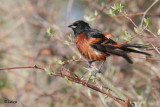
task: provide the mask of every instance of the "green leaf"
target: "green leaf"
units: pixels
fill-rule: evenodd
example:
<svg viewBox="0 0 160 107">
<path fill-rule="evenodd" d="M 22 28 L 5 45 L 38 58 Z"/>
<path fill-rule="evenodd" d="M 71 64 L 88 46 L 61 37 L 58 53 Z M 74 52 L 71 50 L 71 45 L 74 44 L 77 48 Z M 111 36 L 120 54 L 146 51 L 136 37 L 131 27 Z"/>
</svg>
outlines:
<svg viewBox="0 0 160 107">
<path fill-rule="evenodd" d="M 90 78 L 92 77 L 92 74 L 89 74 L 89 76 L 87 76 L 87 81 L 91 79 Z"/>
<path fill-rule="evenodd" d="M 132 37 L 130 33 L 127 31 L 123 32 L 126 34 L 122 36 L 122 40 L 123 38 L 125 41 L 129 41 Z"/>
<path fill-rule="evenodd" d="M 49 75 L 53 72 L 51 68 L 50 67 L 46 67 L 45 70 Z"/>
<path fill-rule="evenodd" d="M 76 60 L 74 55 L 72 58 L 72 61 L 75 61 Z"/>
<path fill-rule="evenodd" d="M 67 41 L 65 41 L 64 44 L 69 46 L 71 44 Z"/>
<path fill-rule="evenodd" d="M 114 6 L 110 7 L 114 10 L 116 10 L 116 5 L 114 4 Z"/>
<path fill-rule="evenodd" d="M 118 3 L 116 3 L 116 8 L 119 9 L 120 8 L 120 4 Z"/>
<path fill-rule="evenodd" d="M 114 3 L 114 7 L 113 5 L 109 11 L 109 14 L 112 16 L 116 16 L 114 15 L 122 11 L 123 7 L 120 3 L 116 3 L 115 5 Z"/>
<path fill-rule="evenodd" d="M 108 98 L 107 94 L 104 98 L 104 100 Z"/>
<path fill-rule="evenodd" d="M 50 36 L 51 35 L 53 34 L 53 30 L 50 26 L 47 30 L 47 32 Z"/>
<path fill-rule="evenodd" d="M 66 81 L 68 81 L 68 77 L 66 76 L 64 77 Z"/>
<path fill-rule="evenodd" d="M 90 15 L 91 16 L 84 16 L 84 19 L 89 22 L 91 22 L 95 20 L 96 18 L 94 16 Z"/>
<path fill-rule="evenodd" d="M 148 26 L 150 22 L 150 18 L 144 18 L 144 23 L 145 21 L 146 26 Z"/>
<path fill-rule="evenodd" d="M 109 11 L 109 13 L 111 16 L 115 16 L 115 14 L 111 8 Z"/>
<path fill-rule="evenodd" d="M 72 83 L 73 82 L 69 81 L 67 76 L 64 77 L 67 82 L 67 83 L 71 85 Z"/>
<path fill-rule="evenodd" d="M 122 7 L 121 3 L 117 3 L 116 6 L 116 10 L 120 12 L 122 11 L 123 5 Z"/>
<path fill-rule="evenodd" d="M 72 83 L 72 82 L 68 80 L 67 82 L 70 86 Z"/>
<path fill-rule="evenodd" d="M 140 31 L 135 27 L 134 26 L 134 30 L 136 33 L 140 33 Z"/>
<path fill-rule="evenodd" d="M 61 65 L 65 64 L 64 63 L 64 61 L 58 60 L 58 64 Z"/>
<path fill-rule="evenodd" d="M 108 98 L 108 95 L 107 95 L 103 98 L 106 99 Z M 109 93 L 109 89 L 108 88 L 107 93 Z"/>
<path fill-rule="evenodd" d="M 120 7 L 119 11 L 121 12 L 123 8 L 123 7 L 120 3 Z"/>
</svg>

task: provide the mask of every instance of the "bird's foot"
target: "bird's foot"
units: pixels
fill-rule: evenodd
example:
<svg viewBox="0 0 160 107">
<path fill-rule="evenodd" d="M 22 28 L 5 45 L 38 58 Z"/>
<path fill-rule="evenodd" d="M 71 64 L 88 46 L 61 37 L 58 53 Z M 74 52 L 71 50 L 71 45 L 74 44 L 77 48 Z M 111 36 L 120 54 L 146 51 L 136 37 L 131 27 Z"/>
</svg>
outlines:
<svg viewBox="0 0 160 107">
<path fill-rule="evenodd" d="M 88 62 L 86 63 L 89 69 L 90 67 L 91 69 L 91 62 L 90 61 L 86 61 Z"/>
<path fill-rule="evenodd" d="M 91 64 L 96 61 L 94 60 L 89 60 L 91 61 L 87 61 L 87 63 L 86 63 L 89 68 L 91 68 Z"/>
<path fill-rule="evenodd" d="M 99 70 L 94 70 L 93 72 L 92 70 L 92 75 L 96 76 L 97 73 L 101 73 L 101 71 Z"/>
</svg>

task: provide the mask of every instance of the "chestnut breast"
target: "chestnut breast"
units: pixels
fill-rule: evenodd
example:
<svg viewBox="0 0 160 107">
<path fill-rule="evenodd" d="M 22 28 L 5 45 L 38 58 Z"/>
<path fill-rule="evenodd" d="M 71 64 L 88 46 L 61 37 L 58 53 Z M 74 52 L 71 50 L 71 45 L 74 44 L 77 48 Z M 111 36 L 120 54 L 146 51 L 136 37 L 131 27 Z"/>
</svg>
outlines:
<svg viewBox="0 0 160 107">
<path fill-rule="evenodd" d="M 101 38 L 86 38 L 85 33 L 86 32 L 82 33 L 75 38 L 75 42 L 77 47 L 79 51 L 86 59 L 91 60 L 105 60 L 108 55 L 95 49 L 91 47 L 91 44 L 98 42 L 100 39 Z"/>
</svg>

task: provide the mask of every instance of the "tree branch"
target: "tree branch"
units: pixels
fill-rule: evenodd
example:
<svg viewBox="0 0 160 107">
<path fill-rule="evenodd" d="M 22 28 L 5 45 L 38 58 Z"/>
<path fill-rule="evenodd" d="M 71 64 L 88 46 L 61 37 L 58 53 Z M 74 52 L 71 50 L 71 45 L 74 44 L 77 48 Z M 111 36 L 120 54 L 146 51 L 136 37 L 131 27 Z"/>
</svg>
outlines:
<svg viewBox="0 0 160 107">
<path fill-rule="evenodd" d="M 103 89 L 95 85 L 90 83 L 87 81 L 80 79 L 75 73 L 65 69 L 64 69 L 60 71 L 52 71 L 49 75 L 60 77 L 65 78 L 66 76 L 68 80 L 78 84 L 80 84 L 91 89 L 104 94 L 108 96 L 118 103 L 124 107 L 132 107 L 133 103 L 132 102 L 131 104 L 129 99 L 124 100 L 116 97 L 107 92 Z M 26 68 L 36 69 L 45 70 L 44 68 L 40 67 L 36 66 L 38 65 L 34 65 L 32 66 L 28 66 L 16 67 L 4 68 L 0 68 L 0 70 L 4 70 L 19 69 L 28 69 Z"/>
</svg>

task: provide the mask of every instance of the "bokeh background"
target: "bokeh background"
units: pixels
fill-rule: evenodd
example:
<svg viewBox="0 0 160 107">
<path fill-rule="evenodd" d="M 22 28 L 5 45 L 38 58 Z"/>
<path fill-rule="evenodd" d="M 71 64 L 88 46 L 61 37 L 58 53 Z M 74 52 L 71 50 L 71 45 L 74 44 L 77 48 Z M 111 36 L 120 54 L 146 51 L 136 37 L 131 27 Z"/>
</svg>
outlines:
<svg viewBox="0 0 160 107">
<path fill-rule="evenodd" d="M 73 45 L 74 37 L 72 30 L 67 27 L 68 25 L 77 20 L 82 19 L 90 23 L 91 26 L 104 32 L 109 32 L 115 36 L 113 39 L 119 42 L 140 43 L 149 45 L 150 48 L 143 50 L 153 55 L 147 59 L 144 55 L 130 54 L 135 63 L 130 66 L 124 59 L 114 56 L 108 58 L 103 69 L 103 76 L 106 80 L 100 81 L 96 80 L 95 84 L 99 85 L 102 84 L 107 87 L 108 83 L 113 85 L 125 98 L 129 98 L 138 107 L 159 107 L 160 103 L 160 40 L 160 1 L 157 1 L 151 9 L 150 7 L 155 0 L 0 0 L 0 68 L 19 66 L 31 66 L 35 65 L 46 68 L 49 67 L 54 71 L 60 70 L 62 66 L 63 61 L 67 61 L 73 59 L 77 59 L 67 64 L 67 68 L 74 72 L 79 76 L 82 76 L 84 72 L 88 71 L 84 77 L 85 79 L 91 70 L 87 68 L 85 59 L 81 57 L 74 44 Z M 18 69 L 12 70 L 0 71 L 0 107 L 35 107 L 33 106 L 42 107 L 120 107 L 120 105 L 111 99 L 106 97 L 102 94 L 82 86 L 74 84 L 69 84 L 62 78 L 50 76 L 45 72 L 41 70 L 31 69 Z M 123 7 L 122 12 L 118 13 L 114 16 L 113 16 L 110 11 L 116 3 L 121 3 Z M 132 22 L 122 15 L 125 13 L 133 20 L 136 25 L 142 29 L 143 34 L 145 37 L 140 34 L 135 34 L 137 33 Z M 145 18 L 150 17 L 150 22 L 146 29 L 145 26 L 145 21 L 141 27 L 141 22 L 144 12 L 149 8 L 149 10 L 146 14 Z M 4 103 L 5 98 L 17 102 L 16 104 L 8 104 Z M 51 28 L 53 32 L 52 34 L 48 34 L 46 30 Z M 119 96 L 113 92 L 115 96 L 122 98 L 123 97 Z M 97 78 L 101 78 L 98 73 Z"/>
</svg>

